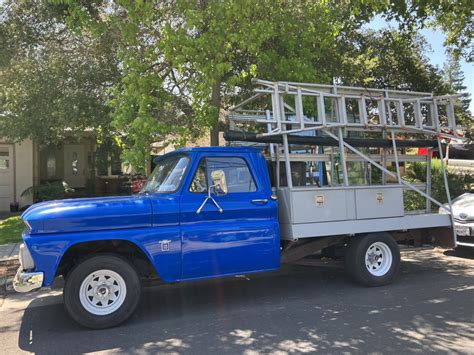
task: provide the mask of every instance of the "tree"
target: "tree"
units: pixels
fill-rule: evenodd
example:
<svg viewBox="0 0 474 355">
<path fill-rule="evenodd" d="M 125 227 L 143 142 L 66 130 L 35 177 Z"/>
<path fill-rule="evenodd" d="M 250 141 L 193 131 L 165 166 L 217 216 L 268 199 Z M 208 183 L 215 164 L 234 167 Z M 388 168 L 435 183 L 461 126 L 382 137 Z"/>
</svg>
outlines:
<svg viewBox="0 0 474 355">
<path fill-rule="evenodd" d="M 456 56 L 449 52 L 447 61 L 444 65 L 442 73 L 444 80 L 450 89 L 449 88 L 449 93 L 456 93 L 461 94 L 460 101 L 459 99 L 460 105 L 455 105 L 455 113 L 458 124 L 466 126 L 466 136 L 471 139 L 473 138 L 473 134 L 472 130 L 473 126 L 473 118 L 469 108 L 471 100 L 470 95 L 466 90 L 467 88 L 464 84 L 464 80 L 465 78 L 459 60 Z"/>
<path fill-rule="evenodd" d="M 438 94 L 449 93 L 450 87 L 444 82 L 441 71 L 430 63 L 426 53 L 428 45 L 425 39 L 415 32 L 402 32 L 392 29 L 383 29 L 379 31 L 368 30 L 357 32 L 344 44 L 346 54 L 343 61 L 344 66 L 341 70 L 343 83 L 350 85 L 416 91 L 426 91 Z"/>
<path fill-rule="evenodd" d="M 457 59 L 464 57 L 466 61 L 471 62 L 474 60 L 474 48 L 472 44 L 472 39 L 474 28 L 474 3 L 469 0 L 432 0 L 428 1 L 424 0 L 395 0 L 391 2 L 391 10 L 384 15 L 388 18 L 396 18 L 400 24 L 400 28 L 413 30 L 428 26 L 434 28 L 440 28 L 446 35 L 445 45 Z"/>
<path fill-rule="evenodd" d="M 342 37 L 369 21 L 374 11 L 381 11 L 387 7 L 377 1 L 327 2 L 275 0 L 203 1 L 193 2 L 179 0 L 171 2 L 113 2 L 95 1 L 88 8 L 76 1 L 66 1 L 72 20 L 83 31 L 110 31 L 119 33 L 122 78 L 120 84 L 116 86 L 112 102 L 114 127 L 128 133 L 125 156 L 136 165 L 142 166 L 151 142 L 157 140 L 174 140 L 179 144 L 200 134 L 205 130 L 211 129 L 211 144 L 217 144 L 220 114 L 234 102 L 248 94 L 251 78 L 257 75 L 272 80 L 316 81 L 330 83 L 340 67 L 341 59 L 338 43 Z"/>
<path fill-rule="evenodd" d="M 415 31 L 408 31 L 402 32 L 392 29 L 383 29 L 379 31 L 368 30 L 354 33 L 352 37 L 347 39 L 345 46 L 344 68 L 341 68 L 341 79 L 346 85 L 351 85 L 414 91 L 431 92 L 437 95 L 463 93 L 461 100 L 461 105 L 455 105 L 456 120 L 459 125 L 469 128 L 472 123 L 472 116 L 469 110 L 469 95 L 465 92 L 464 77 L 458 61 L 451 55 L 448 62 L 442 71 L 430 63 L 426 53 L 429 46 L 424 38 Z"/>
<path fill-rule="evenodd" d="M 0 40 L 2 47 L 0 58 L 0 135 L 15 140 L 31 138 L 42 144 L 57 143 L 67 134 L 83 131 L 87 128 L 102 128 L 102 132 L 108 132 L 107 128 L 110 124 L 110 110 L 107 105 L 109 97 L 108 90 L 117 80 L 119 74 L 113 42 L 109 32 L 100 37 L 75 34 L 67 25 L 63 6 L 50 5 L 46 2 L 12 1 L 5 1 L 0 8 Z"/>
<path fill-rule="evenodd" d="M 52 92 L 47 102 L 54 104 L 39 106 L 41 114 L 60 131 L 67 124 L 79 128 L 84 126 L 101 127 L 108 124 L 110 112 L 112 130 L 124 134 L 124 158 L 140 172 L 146 167 L 152 141 L 165 141 L 180 145 L 211 130 L 211 144 L 216 144 L 220 127 L 219 118 L 232 104 L 250 95 L 250 78 L 257 76 L 271 80 L 306 81 L 332 83 L 334 77 L 348 83 L 440 92 L 447 90 L 438 70 L 430 65 L 423 55 L 426 44 L 416 34 L 416 28 L 427 24 L 430 16 L 440 17 L 443 11 L 453 10 L 464 15 L 464 9 L 446 6 L 437 1 L 430 5 L 423 2 L 382 2 L 374 0 L 341 1 L 251 0 L 197 1 L 53 0 L 36 2 L 32 10 L 11 0 L 6 4 L 20 14 L 6 16 L 6 23 L 15 23 L 11 18 L 17 18 L 17 29 L 24 25 L 32 35 L 22 36 L 19 47 L 8 30 L 3 30 L 6 35 L 1 38 L 9 52 L 20 53 L 26 45 L 25 57 L 33 63 L 20 84 L 14 78 L 23 78 L 11 69 L 15 62 L 6 55 L 4 61 L 9 62 L 10 83 L 2 100 L 9 103 L 3 111 L 3 116 L 32 118 L 33 113 L 24 114 L 21 108 L 36 104 L 35 100 L 15 101 L 16 93 L 8 89 L 18 84 L 18 97 L 35 98 L 41 104 L 39 92 L 45 87 Z M 361 31 L 362 25 L 368 23 L 375 14 L 399 18 L 403 26 L 401 31 L 374 33 Z M 54 32 L 60 29 L 66 34 L 66 43 L 56 44 Z M 26 79 L 38 76 L 37 91 L 27 87 Z M 69 80 L 76 83 L 76 89 L 69 92 Z M 84 78 L 88 78 L 91 85 L 83 87 Z M 90 63 L 91 71 L 80 64 L 85 62 Z M 27 43 L 42 43 L 39 49 Z M 25 61 L 17 70 L 29 67 Z M 52 33 L 45 41 L 43 33 Z M 458 48 L 466 48 L 461 40 Z M 24 56 L 15 54 L 19 61 Z M 38 18 L 31 18 L 37 12 Z"/>
<path fill-rule="evenodd" d="M 466 90 L 467 88 L 464 84 L 465 77 L 460 64 L 459 60 L 449 51 L 447 61 L 444 65 L 443 70 L 443 76 L 446 83 L 451 88 L 453 93 L 458 93 L 463 95 L 461 100 L 462 104 L 462 109 L 467 112 L 469 110 L 470 100 L 471 102 L 470 95 Z"/>
</svg>

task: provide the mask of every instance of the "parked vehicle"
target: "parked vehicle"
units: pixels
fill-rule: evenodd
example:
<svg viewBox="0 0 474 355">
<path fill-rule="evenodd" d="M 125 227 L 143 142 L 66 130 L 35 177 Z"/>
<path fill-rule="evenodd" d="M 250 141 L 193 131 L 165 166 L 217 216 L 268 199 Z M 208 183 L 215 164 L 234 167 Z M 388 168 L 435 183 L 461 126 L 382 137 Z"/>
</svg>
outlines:
<svg viewBox="0 0 474 355">
<path fill-rule="evenodd" d="M 126 174 L 121 177 L 123 177 L 123 181 L 120 187 L 119 191 L 120 193 L 133 194 L 139 193 L 140 191 L 146 183 L 147 179 L 147 177 L 140 174 Z"/>
<path fill-rule="evenodd" d="M 452 206 L 455 224 L 455 228 L 457 239 L 457 245 L 463 246 L 474 247 L 474 192 L 469 192 L 463 194 L 452 201 Z M 440 214 L 446 214 L 446 208 L 440 208 L 439 211 Z"/>
<path fill-rule="evenodd" d="M 337 87 L 337 95 L 332 86 L 309 84 L 296 87 L 291 83 L 260 82 L 264 86 L 257 93 L 271 93 L 274 106 L 260 116 L 254 111 L 228 116 L 234 128 L 240 119 L 250 119 L 268 128 L 267 134 L 236 131 L 228 132 L 227 139 L 234 144 L 258 143 L 259 147 L 222 147 L 182 149 L 157 158 L 155 169 L 138 195 L 43 202 L 30 207 L 21 217 L 25 223 L 24 244 L 20 250 L 20 267 L 13 284 L 17 291 L 24 292 L 51 285 L 57 276 L 64 277 L 64 304 L 71 317 L 88 328 L 104 328 L 114 326 L 126 320 L 134 311 L 140 299 L 142 280 L 156 277 L 163 282 L 178 282 L 277 270 L 282 262 L 290 262 L 332 249 L 343 255 L 347 274 L 354 280 L 366 286 L 387 285 L 393 281 L 399 268 L 400 254 L 397 242 L 418 238 L 454 246 L 451 215 L 431 213 L 431 203 L 416 214 L 404 210 L 403 193 L 408 188 L 422 194 L 428 202 L 439 203 L 430 196 L 430 178 L 422 188 L 401 179 L 398 162 L 413 159 L 431 159 L 431 154 L 421 158 L 398 153 L 399 147 L 440 147 L 439 137 L 450 133 L 421 126 L 422 119 L 417 116 L 417 138 L 409 140 L 386 139 L 386 132 L 405 129 L 400 125 L 389 124 L 385 116 L 380 118 L 382 126 L 369 120 L 368 111 L 361 110 L 360 122 L 348 123 L 344 103 L 351 95 L 363 107 L 368 88 Z M 383 106 L 392 100 L 399 114 L 408 100 L 419 106 L 427 99 L 434 108 L 440 99 L 425 94 L 390 91 L 373 91 L 369 99 Z M 301 94 L 317 100 L 320 116 L 304 122 Z M 296 99 L 296 120 L 286 121 L 281 99 L 286 94 Z M 379 139 L 363 139 L 344 136 L 343 127 L 348 131 L 364 129 L 383 133 Z M 324 102 L 328 98 L 338 104 L 334 121 L 325 121 Z M 351 162 L 357 162 L 355 171 L 362 174 L 359 185 L 350 185 Z M 367 173 L 367 164 L 382 170 L 376 182 Z M 360 152 L 357 147 L 375 147 L 380 154 Z M 437 138 L 429 140 L 417 139 L 420 130 Z M 313 135 L 292 135 L 307 130 L 319 131 Z M 396 162 L 396 173 L 385 168 L 392 161 Z M 388 183 L 388 175 L 398 182 Z"/>
<path fill-rule="evenodd" d="M 465 143 L 461 141 L 457 140 L 452 140 L 447 146 L 445 160 L 450 171 L 455 173 L 462 174 L 474 174 L 474 143 Z"/>
</svg>

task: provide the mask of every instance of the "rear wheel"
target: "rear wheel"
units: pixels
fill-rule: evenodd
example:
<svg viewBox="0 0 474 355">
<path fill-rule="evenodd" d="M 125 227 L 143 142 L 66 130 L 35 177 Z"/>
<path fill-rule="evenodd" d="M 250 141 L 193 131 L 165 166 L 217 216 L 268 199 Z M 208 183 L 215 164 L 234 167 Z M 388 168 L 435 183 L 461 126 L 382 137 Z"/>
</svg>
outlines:
<svg viewBox="0 0 474 355">
<path fill-rule="evenodd" d="M 374 233 L 356 237 L 350 243 L 345 256 L 345 265 L 346 273 L 355 281 L 367 286 L 381 286 L 391 283 L 398 273 L 400 261 L 400 253 L 398 245 L 391 235 L 387 233 Z"/>
<path fill-rule="evenodd" d="M 83 326 L 96 329 L 116 326 L 130 317 L 137 307 L 141 293 L 141 284 L 137 272 L 125 259 L 114 255 L 100 255 L 87 259 L 74 268 L 68 276 L 64 288 L 64 303 L 68 312 L 73 319 Z"/>
</svg>

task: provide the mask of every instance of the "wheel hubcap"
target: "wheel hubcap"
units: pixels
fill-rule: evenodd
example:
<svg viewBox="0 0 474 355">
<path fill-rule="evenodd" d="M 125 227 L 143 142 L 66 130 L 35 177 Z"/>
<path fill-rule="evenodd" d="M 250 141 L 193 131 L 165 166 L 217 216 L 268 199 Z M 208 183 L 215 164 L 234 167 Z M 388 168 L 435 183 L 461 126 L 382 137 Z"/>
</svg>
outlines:
<svg viewBox="0 0 474 355">
<path fill-rule="evenodd" d="M 382 276 L 386 274 L 389 270 L 392 264 L 392 254 L 390 249 L 386 243 L 380 242 L 375 242 L 367 249 L 365 258 L 365 262 L 367 269 L 372 275 L 377 276 Z"/>
<path fill-rule="evenodd" d="M 89 312 L 95 315 L 107 315 L 112 313 L 118 309 L 124 302 L 126 295 L 126 284 L 122 277 L 117 273 L 111 270 L 97 270 L 86 277 L 82 283 L 79 291 L 80 301 L 83 307 Z"/>
</svg>

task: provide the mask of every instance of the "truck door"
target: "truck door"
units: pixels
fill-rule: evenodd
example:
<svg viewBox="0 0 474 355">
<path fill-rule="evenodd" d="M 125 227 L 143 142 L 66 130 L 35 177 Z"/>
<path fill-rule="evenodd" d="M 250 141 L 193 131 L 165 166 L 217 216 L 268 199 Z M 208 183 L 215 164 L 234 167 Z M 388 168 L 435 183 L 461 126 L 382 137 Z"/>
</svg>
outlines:
<svg viewBox="0 0 474 355">
<path fill-rule="evenodd" d="M 254 162 L 245 154 L 228 156 L 207 154 L 201 154 L 195 163 L 181 197 L 182 263 L 182 278 L 187 279 L 234 274 L 275 269 L 279 266 L 279 236 L 276 216 L 277 203 L 270 198 L 271 190 L 268 182 L 255 174 Z M 224 173 L 228 192 L 224 195 L 211 194 L 217 204 L 209 199 L 198 214 L 198 210 L 206 198 L 208 187 L 212 185 L 212 174 L 217 171 Z M 222 212 L 218 211 L 221 206 Z"/>
</svg>

